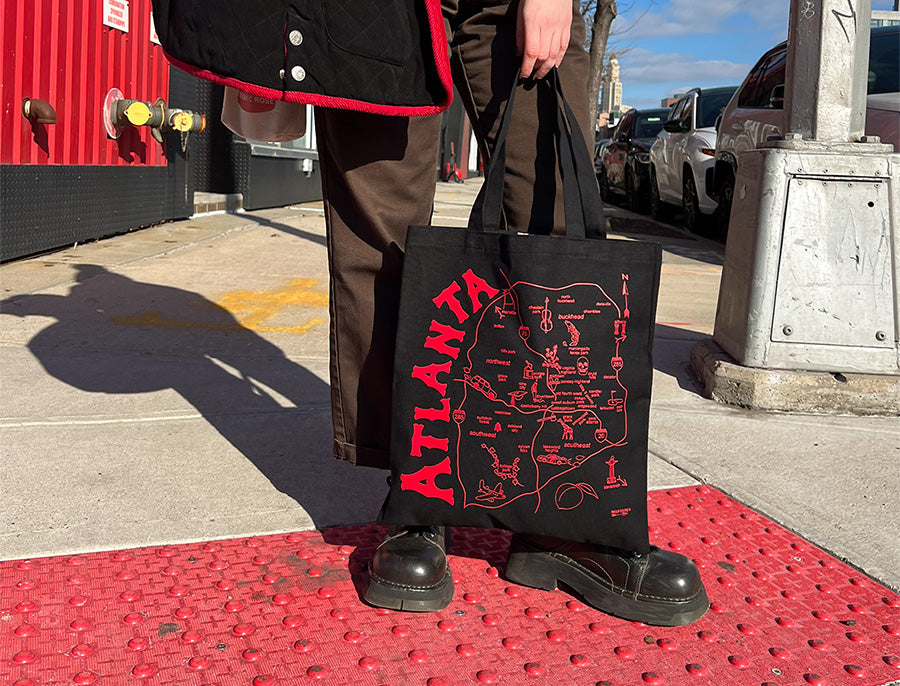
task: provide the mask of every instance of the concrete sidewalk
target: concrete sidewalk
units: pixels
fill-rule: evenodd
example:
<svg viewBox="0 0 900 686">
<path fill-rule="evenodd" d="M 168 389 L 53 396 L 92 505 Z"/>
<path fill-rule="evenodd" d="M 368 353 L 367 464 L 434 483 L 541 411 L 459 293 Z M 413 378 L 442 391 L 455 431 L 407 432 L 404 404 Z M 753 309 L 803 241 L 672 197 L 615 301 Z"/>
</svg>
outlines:
<svg viewBox="0 0 900 686">
<path fill-rule="evenodd" d="M 0 560 L 292 531 L 372 521 L 387 490 L 382 472 L 339 464 L 330 457 L 327 310 L 328 281 L 322 206 L 316 203 L 263 211 L 203 215 L 0 267 L 2 292 L 2 478 Z M 658 318 L 650 443 L 650 488 L 655 489 L 709 483 L 891 587 L 900 589 L 900 512 L 894 503 L 900 488 L 900 421 L 895 417 L 819 416 L 759 413 L 719 405 L 702 397 L 688 365 L 693 344 L 712 333 L 723 251 L 722 246 L 611 207 L 612 225 L 617 237 L 659 239 L 665 250 Z M 479 183 L 439 184 L 434 224 L 463 225 Z"/>
</svg>

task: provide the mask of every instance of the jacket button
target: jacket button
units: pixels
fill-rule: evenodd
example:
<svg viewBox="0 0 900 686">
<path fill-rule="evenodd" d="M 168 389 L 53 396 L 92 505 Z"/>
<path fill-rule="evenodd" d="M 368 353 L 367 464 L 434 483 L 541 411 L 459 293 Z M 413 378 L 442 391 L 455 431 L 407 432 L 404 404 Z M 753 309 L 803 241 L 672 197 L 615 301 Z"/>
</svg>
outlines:
<svg viewBox="0 0 900 686">
<path fill-rule="evenodd" d="M 294 66 L 291 70 L 291 74 L 292 78 L 296 81 L 301 81 L 306 78 L 306 74 L 305 69 L 299 66 Z"/>
<path fill-rule="evenodd" d="M 289 40 L 293 46 L 298 46 L 303 42 L 303 37 L 302 33 L 298 30 L 292 30 L 289 34 Z"/>
</svg>

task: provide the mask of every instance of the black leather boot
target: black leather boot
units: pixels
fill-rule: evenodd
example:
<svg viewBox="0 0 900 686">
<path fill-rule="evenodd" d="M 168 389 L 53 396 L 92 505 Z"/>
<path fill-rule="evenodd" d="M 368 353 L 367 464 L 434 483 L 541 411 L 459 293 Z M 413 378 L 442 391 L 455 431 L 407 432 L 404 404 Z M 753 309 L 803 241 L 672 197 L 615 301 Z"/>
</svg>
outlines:
<svg viewBox="0 0 900 686">
<path fill-rule="evenodd" d="M 369 586 L 364 597 L 365 601 L 373 606 L 413 612 L 427 612 L 443 609 L 451 602 L 454 590 L 453 580 L 446 558 L 446 533 L 444 527 L 394 527 L 376 550 L 370 566 Z"/>
<path fill-rule="evenodd" d="M 560 585 L 572 591 L 593 607 L 620 618 L 661 626 L 682 626 L 700 619 L 707 611 L 709 602 L 696 565 L 684 556 L 654 547 L 648 553 L 640 555 L 610 548 L 548 537 L 515 535 L 512 541 L 505 574 L 506 578 L 521 585 L 553 591 Z"/>
</svg>

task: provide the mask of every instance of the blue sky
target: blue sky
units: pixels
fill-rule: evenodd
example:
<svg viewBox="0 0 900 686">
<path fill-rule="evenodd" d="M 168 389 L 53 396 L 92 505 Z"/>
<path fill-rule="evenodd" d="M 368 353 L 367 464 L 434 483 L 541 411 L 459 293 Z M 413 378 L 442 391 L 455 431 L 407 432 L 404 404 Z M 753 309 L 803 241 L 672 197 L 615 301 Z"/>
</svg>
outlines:
<svg viewBox="0 0 900 686">
<path fill-rule="evenodd" d="M 693 87 L 738 86 L 763 52 L 787 36 L 789 0 L 633 0 L 618 0 L 619 14 L 613 25 L 607 54 L 618 53 L 623 87 L 623 103 L 638 108 L 658 107 L 661 99 Z M 892 8 L 892 0 L 873 0 L 873 10 L 888 10 Z"/>
</svg>

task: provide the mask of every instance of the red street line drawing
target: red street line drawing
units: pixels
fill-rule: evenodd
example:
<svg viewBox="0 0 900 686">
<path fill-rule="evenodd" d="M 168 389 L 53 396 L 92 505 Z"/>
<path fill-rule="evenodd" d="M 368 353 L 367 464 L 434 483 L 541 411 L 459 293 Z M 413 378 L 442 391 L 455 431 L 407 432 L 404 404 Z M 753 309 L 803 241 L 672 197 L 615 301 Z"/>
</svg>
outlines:
<svg viewBox="0 0 900 686">
<path fill-rule="evenodd" d="M 581 396 L 583 405 L 587 407 L 595 408 L 597 407 L 596 403 L 591 400 L 591 396 L 584 388 L 583 384 L 578 384 L 582 394 Z"/>
<path fill-rule="evenodd" d="M 480 480 L 478 493 L 476 496 L 476 500 L 485 501 L 492 503 L 496 500 L 501 499 L 505 499 L 505 495 L 502 488 L 502 483 L 498 482 L 497 486 L 493 489 L 486 485 L 485 480 Z"/>
<path fill-rule="evenodd" d="M 609 513 L 611 517 L 622 517 L 627 516 L 630 512 L 632 508 L 622 508 L 624 509 L 613 510 Z"/>
<path fill-rule="evenodd" d="M 580 426 L 591 416 L 589 412 L 584 412 L 581 416 L 575 419 L 572 423 L 573 426 Z"/>
<path fill-rule="evenodd" d="M 570 321 L 566 320 L 565 323 L 567 330 L 570 335 L 570 339 L 569 344 L 570 347 L 575 347 L 578 345 L 580 338 L 580 333 L 576 327 Z"/>
<path fill-rule="evenodd" d="M 609 473 L 606 480 L 606 486 L 604 486 L 604 490 L 627 486 L 627 481 L 622 477 L 615 475 L 615 465 L 619 462 L 614 455 L 604 463 L 609 466 Z"/>
<path fill-rule="evenodd" d="M 629 278 L 628 274 L 622 273 L 622 293 L 624 297 L 625 301 L 625 305 L 623 315 L 626 319 L 630 317 L 630 312 L 628 306 L 628 299 L 629 291 L 627 286 L 627 282 Z"/>
</svg>

